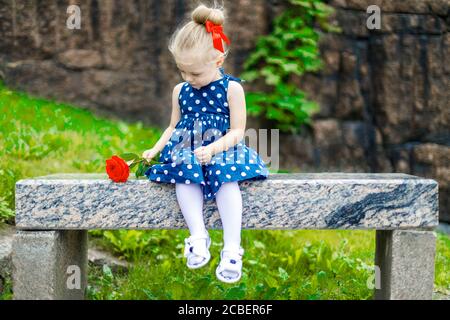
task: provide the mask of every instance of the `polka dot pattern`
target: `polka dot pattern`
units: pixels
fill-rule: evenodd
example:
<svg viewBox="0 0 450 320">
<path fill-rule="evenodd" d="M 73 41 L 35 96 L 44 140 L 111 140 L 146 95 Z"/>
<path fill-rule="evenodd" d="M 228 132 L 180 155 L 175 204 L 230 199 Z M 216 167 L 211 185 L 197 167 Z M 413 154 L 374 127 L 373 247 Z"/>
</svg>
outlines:
<svg viewBox="0 0 450 320">
<path fill-rule="evenodd" d="M 150 181 L 162 183 L 170 183 L 201 184 L 204 200 L 213 200 L 222 184 L 226 182 L 249 180 L 259 180 L 266 179 L 269 174 L 267 167 L 255 150 L 246 146 L 244 139 L 228 150 L 214 155 L 208 164 L 200 164 L 194 154 L 194 150 L 201 146 L 206 146 L 226 134 L 229 128 L 230 116 L 227 98 L 227 90 L 229 81 L 241 81 L 241 79 L 225 74 L 221 67 L 222 78 L 198 89 L 194 88 L 188 83 L 184 83 L 178 99 L 183 116 L 176 126 L 171 138 L 160 153 L 159 164 L 155 164 L 144 173 Z"/>
</svg>

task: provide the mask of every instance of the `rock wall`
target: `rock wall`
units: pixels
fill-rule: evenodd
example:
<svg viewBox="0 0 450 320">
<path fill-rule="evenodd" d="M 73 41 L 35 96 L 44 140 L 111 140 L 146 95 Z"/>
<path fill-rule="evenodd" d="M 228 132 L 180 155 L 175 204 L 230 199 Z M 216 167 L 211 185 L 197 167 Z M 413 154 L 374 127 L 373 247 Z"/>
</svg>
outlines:
<svg viewBox="0 0 450 320">
<path fill-rule="evenodd" d="M 173 86 L 182 80 L 167 48 L 169 37 L 179 24 L 187 19 L 195 5 L 194 1 L 172 0 L 165 1 L 143 0 L 129 1 L 109 0 L 52 1 L 22 0 L 0 0 L 0 72 L 9 86 L 44 96 L 75 103 L 102 113 L 131 120 L 139 120 L 162 127 L 167 125 L 170 118 L 171 105 L 170 98 Z M 256 36 L 268 32 L 268 17 L 273 17 L 273 8 L 265 1 L 238 0 L 227 3 L 229 14 L 229 35 L 236 45 L 226 66 L 228 73 L 239 73 L 243 61 L 254 45 Z M 71 30 L 66 27 L 66 9 L 69 3 L 79 5 L 81 12 L 81 30 Z M 253 31 L 244 26 L 251 12 Z"/>
<path fill-rule="evenodd" d="M 336 8 L 335 18 L 343 30 L 341 34 L 323 35 L 321 48 L 326 66 L 322 72 L 304 77 L 298 84 L 322 106 L 312 126 L 298 135 L 281 135 L 280 140 L 280 161 L 283 168 L 307 171 L 378 172 L 404 172 L 437 179 L 440 184 L 440 211 L 442 220 L 450 221 L 449 184 L 450 169 L 449 94 L 449 0 L 331 0 L 331 4 Z M 42 96 L 74 103 L 93 110 L 102 115 L 166 127 L 170 117 L 170 99 L 173 86 L 181 80 L 167 47 L 169 37 L 179 23 L 187 19 L 196 2 L 179 0 L 158 1 L 150 0 L 121 1 L 115 0 L 50 1 L 0 0 L 0 75 L 8 86 Z M 234 0 L 225 2 L 229 19 L 225 28 L 232 41 L 232 50 L 225 67 L 227 73 L 239 75 L 243 62 L 254 46 L 258 36 L 270 32 L 271 21 L 284 7 L 287 1 Z M 81 30 L 69 30 L 66 26 L 67 4 L 78 4 L 81 9 Z M 381 8 L 381 30 L 366 29 L 366 8 L 374 3 Z M 247 127 L 267 127 L 268 123 L 261 119 L 249 118 Z M 246 84 L 246 90 L 255 89 L 255 85 Z"/>
<path fill-rule="evenodd" d="M 281 141 L 302 146 L 294 152 L 286 146 L 280 149 L 287 151 L 281 158 L 286 161 L 288 167 L 294 167 L 300 161 L 313 172 L 318 166 L 328 170 L 372 172 L 402 172 L 437 179 L 440 184 L 440 211 L 442 220 L 450 221 L 450 106 L 449 102 L 450 68 L 449 1 L 401 1 L 350 0 L 332 2 L 337 9 L 335 17 L 343 31 L 340 35 L 325 36 L 322 40 L 322 53 L 327 66 L 320 74 L 307 76 L 298 84 L 321 104 L 321 112 L 315 116 L 312 130 L 303 135 L 290 137 Z M 366 25 L 366 7 L 375 3 L 382 9 L 380 30 L 367 30 Z"/>
</svg>

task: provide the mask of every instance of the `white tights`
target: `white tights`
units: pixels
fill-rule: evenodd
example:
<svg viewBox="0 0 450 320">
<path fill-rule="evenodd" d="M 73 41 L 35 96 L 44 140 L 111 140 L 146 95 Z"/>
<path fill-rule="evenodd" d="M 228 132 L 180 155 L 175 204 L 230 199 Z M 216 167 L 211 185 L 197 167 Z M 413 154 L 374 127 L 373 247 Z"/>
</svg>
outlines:
<svg viewBox="0 0 450 320">
<path fill-rule="evenodd" d="M 241 240 L 242 204 L 242 199 L 239 187 L 238 182 L 225 182 L 219 189 L 216 195 L 216 200 L 223 227 L 224 250 L 231 250 L 235 251 L 239 249 Z M 199 184 L 190 184 L 176 183 L 176 193 L 179 205 L 192 236 L 200 235 L 206 232 L 203 216 L 203 193 Z"/>
</svg>

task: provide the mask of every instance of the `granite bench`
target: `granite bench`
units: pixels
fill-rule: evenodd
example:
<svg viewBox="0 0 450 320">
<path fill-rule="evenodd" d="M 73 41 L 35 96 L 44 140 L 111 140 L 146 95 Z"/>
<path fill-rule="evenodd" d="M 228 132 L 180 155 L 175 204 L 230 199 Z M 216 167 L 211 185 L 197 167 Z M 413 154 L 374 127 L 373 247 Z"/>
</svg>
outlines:
<svg viewBox="0 0 450 320">
<path fill-rule="evenodd" d="M 240 183 L 244 206 L 242 225 L 243 229 L 369 229 L 376 230 L 375 270 L 379 271 L 378 284 L 374 289 L 374 299 L 431 299 L 433 290 L 435 248 L 436 238 L 433 230 L 438 224 L 438 185 L 436 181 L 404 174 L 322 173 L 312 174 L 272 174 L 264 181 L 244 181 Z M 173 185 L 154 183 L 144 179 L 131 179 L 125 183 L 114 183 L 102 174 L 58 174 L 21 180 L 16 183 L 16 232 L 13 244 L 13 285 L 14 299 L 84 299 L 87 285 L 87 229 L 174 229 L 187 228 L 177 202 Z M 208 229 L 221 229 L 221 223 L 215 202 L 208 202 L 203 210 Z M 79 285 L 73 278 L 78 273 Z"/>
</svg>

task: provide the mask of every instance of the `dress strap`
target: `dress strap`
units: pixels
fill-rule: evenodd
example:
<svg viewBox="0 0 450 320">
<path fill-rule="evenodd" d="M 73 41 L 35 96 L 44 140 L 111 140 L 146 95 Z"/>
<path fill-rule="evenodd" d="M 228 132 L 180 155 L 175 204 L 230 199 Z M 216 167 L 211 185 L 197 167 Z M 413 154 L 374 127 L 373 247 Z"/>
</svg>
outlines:
<svg viewBox="0 0 450 320">
<path fill-rule="evenodd" d="M 231 75 L 225 74 L 224 69 L 225 68 L 221 67 L 219 69 L 222 75 L 222 76 L 226 77 L 230 80 L 233 80 L 239 82 L 245 82 L 246 80 L 236 77 L 235 77 Z"/>
</svg>

